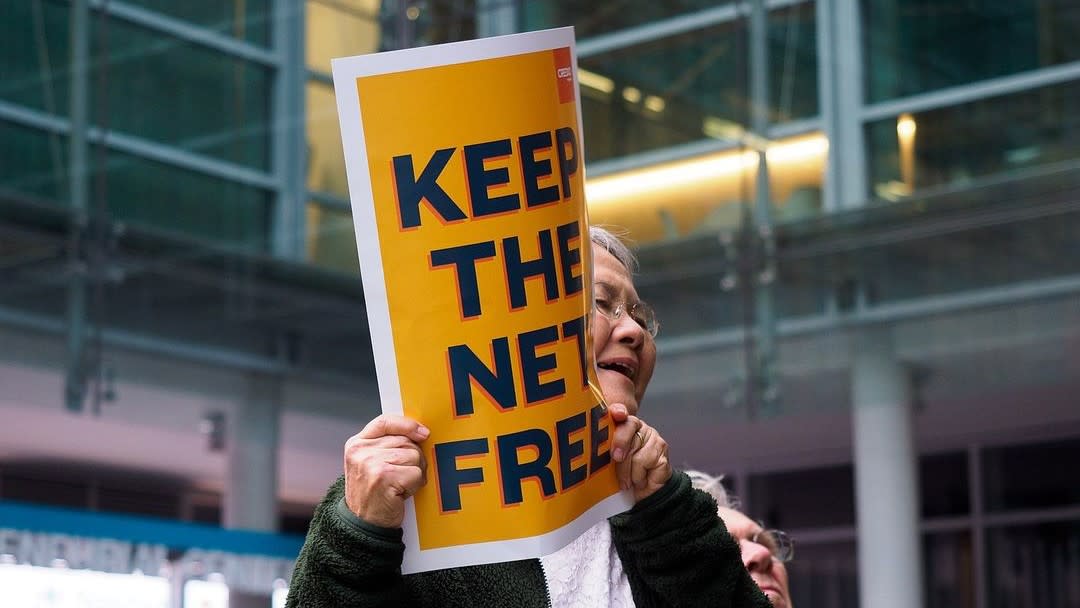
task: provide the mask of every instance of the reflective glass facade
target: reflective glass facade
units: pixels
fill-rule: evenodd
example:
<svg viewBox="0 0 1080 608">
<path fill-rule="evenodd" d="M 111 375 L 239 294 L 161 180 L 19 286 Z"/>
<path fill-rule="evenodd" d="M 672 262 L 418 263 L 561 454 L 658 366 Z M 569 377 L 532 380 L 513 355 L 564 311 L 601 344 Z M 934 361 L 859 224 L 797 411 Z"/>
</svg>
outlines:
<svg viewBox="0 0 1080 608">
<path fill-rule="evenodd" d="M 187 151 L 259 170 L 269 171 L 271 91 L 273 71 L 265 66 L 178 40 L 165 40 L 155 31 L 117 19 L 109 19 L 104 22 L 93 20 L 91 45 L 109 50 L 94 64 L 89 76 L 93 92 L 90 106 L 91 124 L 121 134 L 129 134 Z"/>
<path fill-rule="evenodd" d="M 272 12 L 273 0 L 196 0 L 181 2 L 175 2 L 168 0 L 129 0 L 126 4 L 216 32 L 226 36 L 265 47 L 271 46 Z"/>
<path fill-rule="evenodd" d="M 980 179 L 1013 175 L 1021 176 L 1075 163 L 1080 156 L 1080 146 L 1077 142 L 1080 120 L 1071 109 L 1080 104 L 1080 83 L 1071 81 L 924 111 L 910 113 L 869 123 L 867 127 L 868 152 L 871 165 L 871 196 L 895 200 L 915 191 L 941 187 L 966 187 Z"/>
<path fill-rule="evenodd" d="M 968 2 L 939 2 L 932 0 L 861 0 L 863 58 L 865 63 L 867 101 L 876 101 L 909 96 L 944 88 L 966 85 L 982 80 L 1064 64 L 1080 60 L 1080 8 L 1069 0 L 1018 0 L 1007 2 L 976 0 Z"/>
<path fill-rule="evenodd" d="M 715 2 L 707 0 L 672 0 L 661 2 L 634 0 L 616 3 L 597 3 L 586 0 L 555 0 L 542 2 L 521 2 L 522 8 L 521 20 L 522 30 L 526 31 L 574 25 L 578 39 L 585 39 L 610 33 L 636 26 L 645 25 L 670 18 L 684 16 L 708 9 L 734 10 L 736 4 L 729 2 Z"/>
<path fill-rule="evenodd" d="M 69 111 L 68 78 L 70 59 L 70 27 L 68 11 L 62 2 L 10 2 L 0 10 L 6 24 L 4 41 L 0 46 L 0 99 L 23 106 L 66 117 Z"/>
</svg>

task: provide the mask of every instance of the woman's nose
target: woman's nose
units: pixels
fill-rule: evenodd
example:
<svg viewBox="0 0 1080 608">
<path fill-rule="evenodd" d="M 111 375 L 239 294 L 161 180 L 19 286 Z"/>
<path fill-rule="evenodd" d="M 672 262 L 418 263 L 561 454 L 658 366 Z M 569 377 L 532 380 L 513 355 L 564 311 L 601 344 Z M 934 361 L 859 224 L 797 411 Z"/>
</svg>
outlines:
<svg viewBox="0 0 1080 608">
<path fill-rule="evenodd" d="M 767 548 L 759 544 L 744 539 L 740 541 L 741 554 L 744 565 L 749 572 L 762 571 L 767 570 L 771 564 L 772 559 L 772 555 Z"/>
<path fill-rule="evenodd" d="M 614 324 L 612 332 L 617 341 L 635 346 L 639 345 L 644 342 L 645 331 L 630 315 L 624 313 L 614 320 Z"/>
</svg>

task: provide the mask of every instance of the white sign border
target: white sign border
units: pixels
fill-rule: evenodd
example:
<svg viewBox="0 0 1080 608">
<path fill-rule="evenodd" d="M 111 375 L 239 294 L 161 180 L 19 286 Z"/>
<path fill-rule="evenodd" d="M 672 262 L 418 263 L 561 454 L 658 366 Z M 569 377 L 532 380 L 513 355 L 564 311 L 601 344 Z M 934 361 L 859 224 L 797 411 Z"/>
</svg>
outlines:
<svg viewBox="0 0 1080 608">
<path fill-rule="evenodd" d="M 366 147 L 356 80 L 361 77 L 470 62 L 569 47 L 573 72 L 579 141 L 578 154 L 582 155 L 584 148 L 580 91 L 577 85 L 577 59 L 573 27 L 555 29 L 360 56 L 333 59 L 331 63 L 359 258 L 381 404 L 383 413 L 403 414 L 396 354 L 390 324 L 385 278 L 373 205 L 366 203 L 374 198 L 367 162 Z M 403 526 L 405 549 L 402 567 L 403 574 L 454 567 L 519 560 L 550 554 L 570 543 L 603 518 L 633 507 L 631 492 L 617 492 L 596 504 L 567 525 L 546 534 L 512 540 L 480 543 L 425 550 L 420 550 L 414 500 L 407 500 Z"/>
</svg>

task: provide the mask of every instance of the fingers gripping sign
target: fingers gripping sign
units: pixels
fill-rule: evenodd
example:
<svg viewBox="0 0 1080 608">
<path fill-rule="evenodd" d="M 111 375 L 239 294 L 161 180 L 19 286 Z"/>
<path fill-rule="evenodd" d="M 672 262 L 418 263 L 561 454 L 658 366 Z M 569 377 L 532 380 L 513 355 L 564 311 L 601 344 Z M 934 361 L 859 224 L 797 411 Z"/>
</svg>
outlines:
<svg viewBox="0 0 1080 608">
<path fill-rule="evenodd" d="M 671 478 L 672 470 L 668 457 L 668 445 L 659 433 L 637 416 L 630 415 L 624 404 L 612 404 L 609 409 L 615 428 L 612 441 L 612 457 L 616 464 L 616 472 L 621 489 L 633 489 L 635 501 L 640 501 L 662 487 Z"/>
<path fill-rule="evenodd" d="M 430 431 L 414 420 L 403 416 L 383 414 L 370 421 L 361 431 L 346 442 L 344 451 L 345 491 L 346 504 L 351 511 L 368 523 L 390 528 L 399 528 L 404 520 L 404 502 L 426 484 L 427 465 L 419 444 L 428 438 Z"/>
</svg>

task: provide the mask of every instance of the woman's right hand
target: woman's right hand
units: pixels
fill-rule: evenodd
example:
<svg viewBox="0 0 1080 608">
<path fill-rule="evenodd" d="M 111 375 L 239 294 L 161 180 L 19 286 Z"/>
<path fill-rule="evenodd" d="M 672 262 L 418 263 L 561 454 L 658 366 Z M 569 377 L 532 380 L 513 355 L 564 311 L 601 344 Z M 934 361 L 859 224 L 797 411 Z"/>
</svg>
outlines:
<svg viewBox="0 0 1080 608">
<path fill-rule="evenodd" d="M 403 416 L 383 414 L 370 421 L 362 430 L 347 441 L 344 448 L 345 500 L 349 510 L 368 523 L 388 528 L 400 528 L 404 518 L 404 502 L 426 484 L 426 463 L 419 444 L 428 438 L 430 431 L 418 422 Z"/>
</svg>

